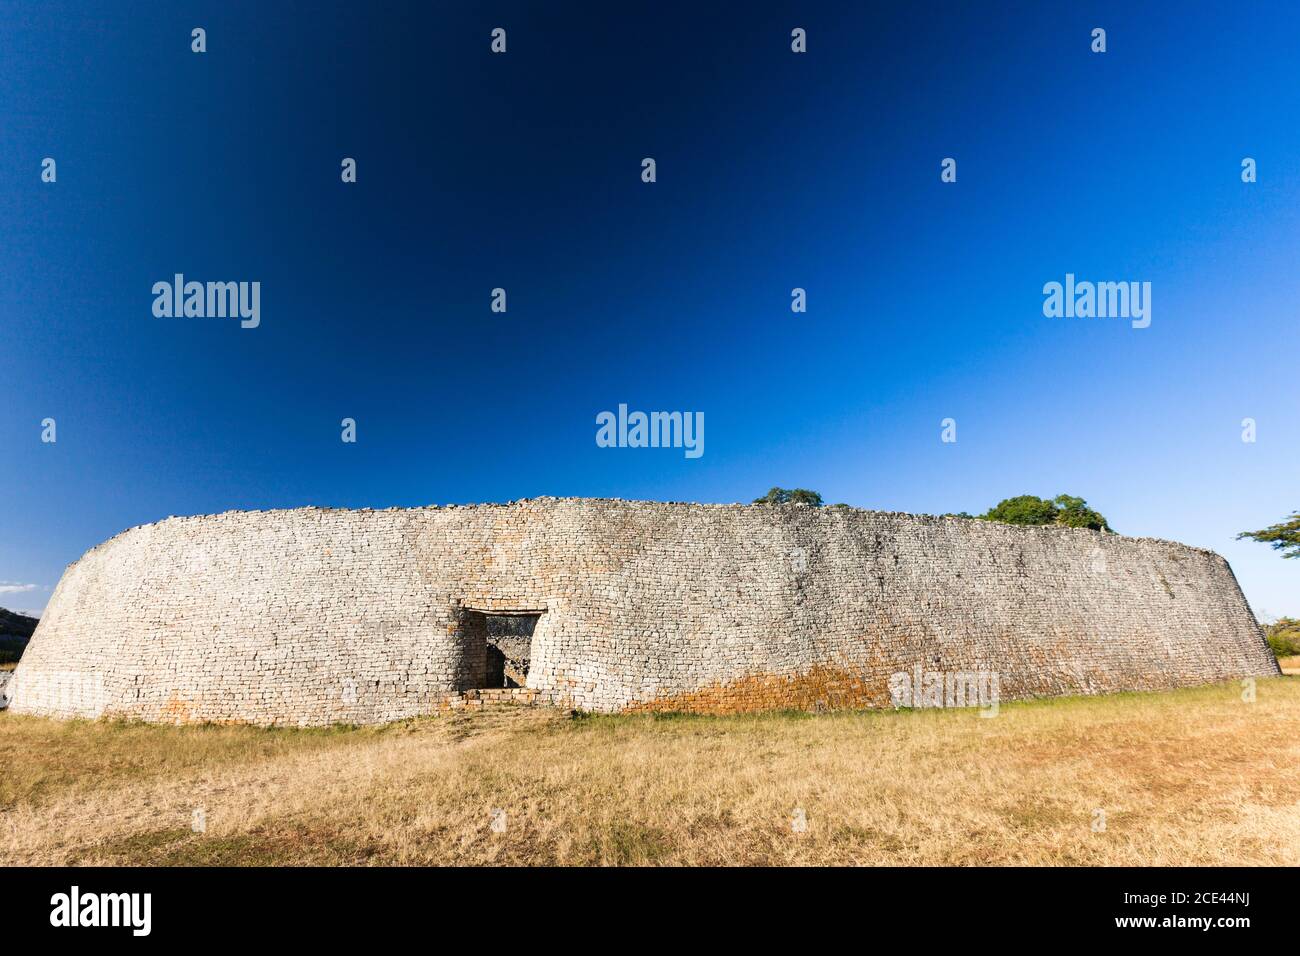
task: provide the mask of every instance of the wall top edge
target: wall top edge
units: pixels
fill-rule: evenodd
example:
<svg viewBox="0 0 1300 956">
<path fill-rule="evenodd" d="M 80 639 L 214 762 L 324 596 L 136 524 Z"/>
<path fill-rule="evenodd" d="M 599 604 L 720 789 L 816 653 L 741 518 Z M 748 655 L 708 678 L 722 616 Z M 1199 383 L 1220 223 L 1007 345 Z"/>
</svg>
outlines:
<svg viewBox="0 0 1300 956">
<path fill-rule="evenodd" d="M 195 515 L 171 515 L 159 520 L 129 527 L 89 549 L 82 559 L 137 531 L 179 523 L 195 523 L 257 515 L 278 516 L 298 515 L 383 514 L 469 511 L 474 512 L 506 511 L 541 505 L 610 505 L 649 510 L 670 508 L 682 511 L 753 513 L 767 513 L 778 517 L 860 515 L 910 520 L 920 525 L 937 525 L 963 523 L 983 529 L 999 529 L 1027 536 L 1090 535 L 1100 539 L 1128 542 L 1144 542 L 1197 552 L 1223 560 L 1214 550 L 1160 538 L 1130 536 L 1081 528 L 1048 525 L 1040 526 L 1014 525 L 952 515 L 937 515 L 859 508 L 846 505 L 813 506 L 800 503 L 777 505 L 762 503 L 711 503 L 566 496 L 541 496 L 498 503 L 451 504 L 380 508 L 350 508 L 309 505 L 292 508 L 238 509 Z"/>
</svg>

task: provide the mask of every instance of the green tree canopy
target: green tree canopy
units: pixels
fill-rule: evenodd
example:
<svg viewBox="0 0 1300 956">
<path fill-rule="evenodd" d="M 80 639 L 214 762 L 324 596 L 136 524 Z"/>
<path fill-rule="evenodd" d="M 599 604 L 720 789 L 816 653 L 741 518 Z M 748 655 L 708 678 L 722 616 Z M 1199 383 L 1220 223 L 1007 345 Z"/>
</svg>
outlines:
<svg viewBox="0 0 1300 956">
<path fill-rule="evenodd" d="M 1058 510 L 1057 523 L 1070 527 L 1107 531 L 1112 531 L 1107 521 L 1100 513 L 1088 507 L 1085 499 L 1062 494 L 1053 499 Z"/>
<path fill-rule="evenodd" d="M 1278 658 L 1300 655 L 1300 620 L 1283 617 L 1265 627 L 1265 633 L 1269 644 Z"/>
<path fill-rule="evenodd" d="M 1056 523 L 1057 511 L 1052 502 L 1033 495 L 1021 495 L 1003 500 L 979 517 L 985 520 L 1021 525 L 1047 525 Z"/>
<path fill-rule="evenodd" d="M 1083 498 L 1062 494 L 1050 501 L 1033 495 L 1022 495 L 1003 500 L 979 517 L 979 519 L 1019 525 L 1057 525 L 1106 531 L 1112 531 L 1104 516 L 1089 507 Z"/>
<path fill-rule="evenodd" d="M 772 487 L 766 495 L 755 499 L 754 504 L 805 504 L 817 507 L 823 504 L 822 496 L 817 492 L 804 489 L 786 489 L 778 487 Z"/>
<path fill-rule="evenodd" d="M 1300 512 L 1295 512 L 1287 519 L 1267 528 L 1256 531 L 1243 532 L 1237 535 L 1238 539 L 1250 539 L 1263 543 L 1271 544 L 1273 548 L 1282 551 L 1283 558 L 1293 558 L 1300 557 Z"/>
</svg>

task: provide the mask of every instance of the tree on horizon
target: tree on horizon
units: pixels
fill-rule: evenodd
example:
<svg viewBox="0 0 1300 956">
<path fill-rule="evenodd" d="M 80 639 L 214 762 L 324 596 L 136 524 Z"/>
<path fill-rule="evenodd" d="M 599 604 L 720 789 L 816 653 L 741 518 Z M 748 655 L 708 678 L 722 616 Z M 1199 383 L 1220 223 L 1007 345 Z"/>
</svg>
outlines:
<svg viewBox="0 0 1300 956">
<path fill-rule="evenodd" d="M 1060 494 L 1050 500 L 1031 495 L 1022 495 L 1003 500 L 983 514 L 975 517 L 981 520 L 1028 526 L 1057 525 L 1113 532 L 1104 516 L 1088 506 L 1082 497 Z"/>
<path fill-rule="evenodd" d="M 1237 535 L 1237 540 L 1248 539 L 1269 544 L 1275 549 L 1281 551 L 1283 559 L 1300 557 L 1300 511 L 1297 511 L 1281 522 L 1260 530 L 1243 532 Z"/>
<path fill-rule="evenodd" d="M 817 492 L 805 489 L 786 489 L 773 486 L 765 496 L 754 499 L 754 504 L 805 504 L 819 508 L 823 503 L 822 496 Z"/>
</svg>

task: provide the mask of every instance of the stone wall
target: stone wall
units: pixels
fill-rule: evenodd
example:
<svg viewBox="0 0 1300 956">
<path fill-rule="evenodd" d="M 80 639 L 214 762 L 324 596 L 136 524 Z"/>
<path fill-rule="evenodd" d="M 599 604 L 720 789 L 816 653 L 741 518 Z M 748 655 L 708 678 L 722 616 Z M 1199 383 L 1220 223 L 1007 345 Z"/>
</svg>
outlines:
<svg viewBox="0 0 1300 956">
<path fill-rule="evenodd" d="M 176 518 L 129 530 L 90 551 L 63 575 L 9 689 L 14 711 L 62 716 L 120 716 L 155 721 L 244 721 L 262 724 L 375 723 L 438 710 L 450 697 L 483 685 L 485 636 L 480 613 L 538 611 L 527 683 L 544 700 L 589 710 L 668 709 L 725 712 L 773 707 L 887 706 L 890 675 L 900 672 L 994 671 L 1003 698 L 1175 687 L 1279 671 L 1227 563 L 1214 553 L 1169 542 L 1061 528 L 1022 528 L 970 520 L 831 508 L 675 504 L 579 499 L 537 499 L 510 504 L 378 511 L 307 509 Z"/>
</svg>

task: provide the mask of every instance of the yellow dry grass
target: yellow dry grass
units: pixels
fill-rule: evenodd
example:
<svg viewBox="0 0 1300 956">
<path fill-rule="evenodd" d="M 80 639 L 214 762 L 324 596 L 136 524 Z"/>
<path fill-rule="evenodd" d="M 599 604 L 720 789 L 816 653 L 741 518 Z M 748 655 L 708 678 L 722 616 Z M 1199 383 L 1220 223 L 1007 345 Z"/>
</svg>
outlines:
<svg viewBox="0 0 1300 956">
<path fill-rule="evenodd" d="M 0 713 L 0 863 L 24 864 L 1118 864 L 1300 864 L 1300 679 L 1258 680 L 1256 702 L 1244 702 L 1237 683 L 1174 692 L 1005 704 L 995 719 L 970 711 L 866 712 L 735 717 L 576 717 L 545 710 L 509 709 L 426 718 L 380 728 L 299 730 L 58 722 Z M 495 809 L 505 810 L 505 833 L 491 829 Z M 195 808 L 203 808 L 207 831 L 192 830 Z M 808 824 L 802 833 L 791 825 L 800 809 Z"/>
</svg>

